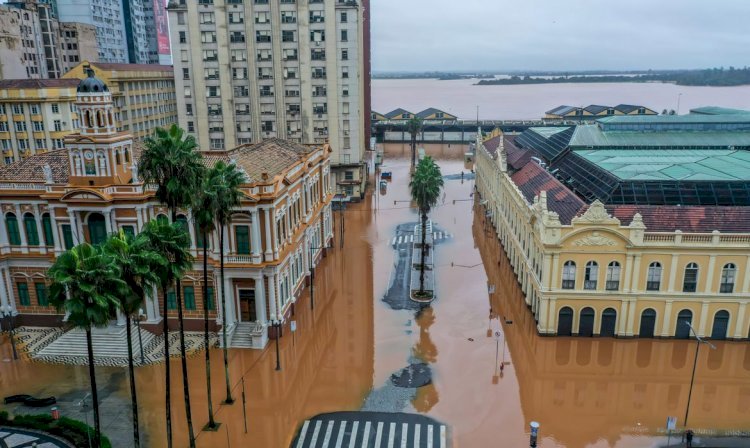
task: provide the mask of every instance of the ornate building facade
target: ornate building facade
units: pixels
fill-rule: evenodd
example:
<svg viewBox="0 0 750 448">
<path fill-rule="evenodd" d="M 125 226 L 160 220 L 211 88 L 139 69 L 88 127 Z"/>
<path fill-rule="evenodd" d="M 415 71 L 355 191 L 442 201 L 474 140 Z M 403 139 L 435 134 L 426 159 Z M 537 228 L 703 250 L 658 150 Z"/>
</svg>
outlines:
<svg viewBox="0 0 750 448">
<path fill-rule="evenodd" d="M 65 137 L 65 148 L 37 155 L 0 168 L 0 207 L 4 221 L 0 229 L 0 306 L 13 308 L 21 325 L 63 325 L 64 317 L 49 306 L 47 270 L 57 255 L 81 242 L 101 243 L 110 232 L 120 230 L 135 234 L 150 220 L 168 216 L 166 208 L 155 200 L 154 189 L 138 178 L 137 165 L 140 148 L 128 132 L 118 132 L 109 86 L 90 72 L 78 86 L 76 106 L 81 118 L 81 131 Z M 273 139 L 252 145 L 246 145 L 227 151 L 214 151 L 204 156 L 204 163 L 212 165 L 219 160 L 236 164 L 245 174 L 246 181 L 241 187 L 243 198 L 224 233 L 226 316 L 221 315 L 221 304 L 213 298 L 220 296 L 218 235 L 209 235 L 209 295 L 203 298 L 202 239 L 194 227 L 191 210 L 180 210 L 177 218 L 190 232 L 195 266 L 182 280 L 187 329 L 199 329 L 202 324 L 203 301 L 207 299 L 214 326 L 226 324 L 233 334 L 233 345 L 260 348 L 267 343 L 269 321 L 280 320 L 286 322 L 311 266 L 323 255 L 333 236 L 330 202 L 332 197 L 328 145 L 305 145 Z M 174 294 L 170 291 L 165 298 L 156 290 L 144 306 L 146 328 L 158 333 L 163 300 L 167 300 L 169 320 L 176 319 Z M 121 316 L 112 320 L 123 324 Z"/>
</svg>

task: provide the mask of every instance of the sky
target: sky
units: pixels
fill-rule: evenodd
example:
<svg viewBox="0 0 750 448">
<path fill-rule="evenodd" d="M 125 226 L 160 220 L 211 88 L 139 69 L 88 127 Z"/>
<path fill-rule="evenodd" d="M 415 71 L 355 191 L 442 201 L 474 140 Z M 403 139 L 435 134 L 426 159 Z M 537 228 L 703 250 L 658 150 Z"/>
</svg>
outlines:
<svg viewBox="0 0 750 448">
<path fill-rule="evenodd" d="M 371 0 L 372 69 L 377 72 L 392 71 L 507 70 L 666 69 L 750 66 L 750 0 L 450 0 Z"/>
</svg>

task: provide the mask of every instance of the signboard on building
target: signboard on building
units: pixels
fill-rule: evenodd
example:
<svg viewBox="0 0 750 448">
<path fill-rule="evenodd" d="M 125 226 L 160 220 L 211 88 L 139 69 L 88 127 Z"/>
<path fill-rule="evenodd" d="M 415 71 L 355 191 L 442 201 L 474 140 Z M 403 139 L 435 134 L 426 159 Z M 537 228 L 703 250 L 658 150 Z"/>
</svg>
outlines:
<svg viewBox="0 0 750 448">
<path fill-rule="evenodd" d="M 166 0 L 154 0 L 154 20 L 157 37 L 159 63 L 168 65 L 171 64 L 171 53 L 168 20 L 166 9 Z"/>
</svg>

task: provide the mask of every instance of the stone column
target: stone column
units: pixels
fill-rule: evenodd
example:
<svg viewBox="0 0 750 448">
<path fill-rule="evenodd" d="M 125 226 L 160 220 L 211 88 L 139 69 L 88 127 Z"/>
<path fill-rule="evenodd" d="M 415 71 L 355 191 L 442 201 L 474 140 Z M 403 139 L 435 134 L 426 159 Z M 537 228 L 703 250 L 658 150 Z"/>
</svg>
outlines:
<svg viewBox="0 0 750 448">
<path fill-rule="evenodd" d="M 39 207 L 37 204 L 34 204 L 33 207 L 36 226 L 39 243 L 39 247 L 40 253 L 45 254 L 47 253 L 46 246 L 45 235 L 41 221 L 41 215 Z"/>
<path fill-rule="evenodd" d="M 539 311 L 539 315 L 538 326 L 540 326 L 539 330 L 544 334 L 549 333 L 548 310 L 549 302 L 547 298 L 542 294 L 541 294 L 539 298 L 540 304 Z"/>
<path fill-rule="evenodd" d="M 750 291 L 750 254 L 746 259 L 746 263 L 744 276 L 743 281 L 742 292 L 746 293 Z"/>
<path fill-rule="evenodd" d="M 628 319 L 626 329 L 626 336 L 634 336 L 635 317 L 637 301 L 634 299 L 629 299 L 629 304 Z"/>
<path fill-rule="evenodd" d="M 225 225 L 224 226 L 224 239 L 223 243 L 224 249 L 224 253 L 225 255 L 230 253 L 230 246 L 229 242 L 230 238 L 229 230 L 229 226 Z"/>
<path fill-rule="evenodd" d="M 80 237 L 78 233 L 78 228 L 77 223 L 75 217 L 75 212 L 68 209 L 67 212 L 69 219 L 69 224 L 71 228 L 71 233 L 73 241 L 73 245 L 77 245 L 80 241 Z"/>
<path fill-rule="evenodd" d="M 712 287 L 713 279 L 715 275 L 715 271 L 716 255 L 711 254 L 709 258 L 709 262 L 706 274 L 706 282 L 704 291 L 707 295 L 712 293 Z"/>
<path fill-rule="evenodd" d="M 629 304 L 627 300 L 622 300 L 620 310 L 618 314 L 617 331 L 617 336 L 624 336 L 626 333 L 628 317 L 628 306 Z"/>
<path fill-rule="evenodd" d="M 113 231 L 111 217 L 111 210 L 104 210 L 103 212 L 105 219 L 105 225 L 106 231 L 108 235 L 112 233 Z"/>
<path fill-rule="evenodd" d="M 0 276 L 0 310 L 4 309 L 6 306 L 10 305 L 9 302 L 8 295 L 7 297 L 6 290 L 5 285 L 6 285 L 4 272 L 0 271 L 1 275 Z"/>
<path fill-rule="evenodd" d="M 562 284 L 558 283 L 559 263 L 559 254 L 555 253 L 556 254 L 552 254 L 551 269 L 550 289 L 560 289 Z"/>
<path fill-rule="evenodd" d="M 748 336 L 744 332 L 744 325 L 746 310 L 747 302 L 741 302 L 738 310 L 735 325 L 734 339 L 743 339 Z"/>
<path fill-rule="evenodd" d="M 228 326 L 233 326 L 236 322 L 236 318 L 234 310 L 235 306 L 235 297 L 234 290 L 231 277 L 226 277 L 224 282 L 225 288 L 225 298 L 224 296 L 226 311 L 226 316 L 224 316 L 224 323 Z"/>
<path fill-rule="evenodd" d="M 551 269 L 552 260 L 552 256 L 548 254 L 543 255 L 542 268 L 543 269 L 541 283 L 542 281 L 542 291 L 548 291 L 552 288 Z"/>
<path fill-rule="evenodd" d="M 151 295 L 146 297 L 145 309 L 148 323 L 156 323 L 160 321 L 160 317 L 158 297 L 158 289 L 155 285 L 152 289 Z"/>
<path fill-rule="evenodd" d="M 193 211 L 188 211 L 187 216 L 187 224 L 188 230 L 190 237 L 190 245 L 191 249 L 202 252 L 201 248 L 198 248 L 196 235 L 192 212 Z"/>
<path fill-rule="evenodd" d="M 24 253 L 28 253 L 28 243 L 23 215 L 19 204 L 15 204 L 15 212 L 17 219 L 21 241 L 22 251 Z"/>
<path fill-rule="evenodd" d="M 640 291 L 639 284 L 639 280 L 641 260 L 641 255 L 639 254 L 634 255 L 632 280 L 631 287 L 631 291 L 635 292 Z"/>
<path fill-rule="evenodd" d="M 126 325 L 126 321 L 125 316 L 121 310 L 117 309 L 116 312 L 116 316 L 117 320 L 116 321 L 116 326 L 121 327 Z"/>
<path fill-rule="evenodd" d="M 673 300 L 666 300 L 665 303 L 664 313 L 661 334 L 662 337 L 666 337 L 671 336 L 670 327 L 672 310 Z"/>
<path fill-rule="evenodd" d="M 54 241 L 53 245 L 55 254 L 60 254 L 63 250 L 64 246 L 62 241 L 56 217 L 56 209 L 50 207 L 49 210 L 51 227 Z"/>
<path fill-rule="evenodd" d="M 678 254 L 673 254 L 671 259 L 670 268 L 670 276 L 668 286 L 668 292 L 673 293 L 675 290 L 676 276 L 678 264 Z"/>
<path fill-rule="evenodd" d="M 702 304 L 701 311 L 698 328 L 696 329 L 698 336 L 703 337 L 705 336 L 705 332 L 706 326 L 708 320 L 709 308 L 709 302 L 704 300 Z"/>
<path fill-rule="evenodd" d="M 265 250 L 264 254 L 265 261 L 271 261 L 273 258 L 273 252 L 272 248 L 275 245 L 272 239 L 271 230 L 271 222 L 273 218 L 271 212 L 272 208 L 264 208 L 265 232 Z"/>
<path fill-rule="evenodd" d="M 143 220 L 142 214 L 142 210 L 139 206 L 137 209 L 136 207 L 136 212 L 137 224 L 136 233 L 138 233 L 142 231 L 144 225 Z"/>
<path fill-rule="evenodd" d="M 271 319 L 280 319 L 280 316 L 278 314 L 278 310 L 276 298 L 276 273 L 271 273 L 268 277 L 268 293 L 271 315 Z"/>
<path fill-rule="evenodd" d="M 269 325 L 268 324 L 268 319 L 266 315 L 266 302 L 265 295 L 264 276 L 261 274 L 260 276 L 255 278 L 256 308 L 259 308 L 257 315 L 258 317 L 258 322 L 265 326 Z"/>
<path fill-rule="evenodd" d="M 7 268 L 2 270 L 2 279 L 7 287 L 8 297 L 8 301 L 14 315 L 17 314 L 17 306 L 15 298 L 15 294 L 12 280 L 10 276 L 10 270 L 11 269 Z"/>
<path fill-rule="evenodd" d="M 9 253 L 9 240 L 5 218 L 5 214 L 0 211 L 0 215 L 2 218 L 2 222 L 0 222 L 0 246 L 2 253 Z"/>
<path fill-rule="evenodd" d="M 549 307 L 547 323 L 547 327 L 550 334 L 556 334 L 557 329 L 556 321 L 558 314 L 556 307 L 556 297 L 549 297 Z"/>
<path fill-rule="evenodd" d="M 253 263 L 257 264 L 261 263 L 261 247 L 260 226 L 259 213 L 257 207 L 251 211 L 251 220 L 252 218 L 251 227 L 252 231 L 251 242 L 251 250 L 253 258 Z"/>
</svg>

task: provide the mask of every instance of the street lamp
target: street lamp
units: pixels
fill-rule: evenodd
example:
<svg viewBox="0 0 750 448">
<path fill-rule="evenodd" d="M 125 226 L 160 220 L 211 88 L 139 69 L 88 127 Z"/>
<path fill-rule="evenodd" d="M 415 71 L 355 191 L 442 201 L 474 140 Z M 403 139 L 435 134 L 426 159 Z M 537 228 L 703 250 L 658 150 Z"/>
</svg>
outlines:
<svg viewBox="0 0 750 448">
<path fill-rule="evenodd" d="M 14 310 L 8 305 L 4 305 L 1 310 L 3 318 L 8 319 L 8 332 L 11 344 L 14 361 L 18 359 L 18 356 L 16 348 L 14 335 L 15 319 Z"/>
<path fill-rule="evenodd" d="M 715 350 L 716 348 L 713 344 L 698 336 L 697 333 L 690 323 L 689 321 L 684 323 L 690 328 L 691 332 L 695 335 L 697 344 L 695 353 L 693 369 L 692 370 L 691 379 L 687 403 L 684 424 L 685 429 L 687 430 L 687 426 L 692 390 L 694 383 L 695 374 L 697 362 L 699 351 L 701 344 L 707 344 L 710 348 Z M 683 441 L 684 439 L 684 433 L 683 431 Z"/>
<path fill-rule="evenodd" d="M 275 318 L 272 322 L 272 326 L 274 327 L 275 331 L 276 358 L 276 366 L 275 370 L 280 371 L 281 369 L 280 360 L 279 341 L 280 335 L 281 321 Z"/>
<path fill-rule="evenodd" d="M 140 349 L 141 365 L 145 365 L 144 351 L 141 332 L 141 321 L 144 315 L 144 311 L 141 307 L 138 311 L 138 314 L 136 320 L 138 335 Z"/>
<path fill-rule="evenodd" d="M 315 272 L 315 265 L 313 257 L 313 252 L 322 249 L 328 249 L 328 246 L 319 246 L 317 247 L 309 246 L 308 251 L 311 275 L 310 292 L 310 298 L 311 310 L 314 310 L 314 290 L 315 284 L 314 286 Z"/>
</svg>

